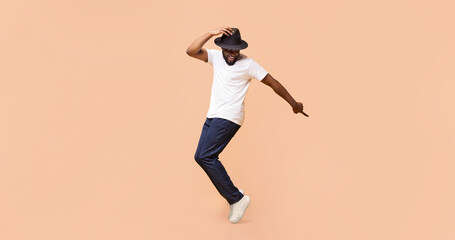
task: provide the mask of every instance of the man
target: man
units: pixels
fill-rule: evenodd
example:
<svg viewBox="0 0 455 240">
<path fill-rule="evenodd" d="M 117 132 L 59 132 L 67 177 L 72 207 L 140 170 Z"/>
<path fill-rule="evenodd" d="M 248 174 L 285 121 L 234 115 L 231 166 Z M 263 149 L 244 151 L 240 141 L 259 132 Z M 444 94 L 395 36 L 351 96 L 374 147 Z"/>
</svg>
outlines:
<svg viewBox="0 0 455 240">
<path fill-rule="evenodd" d="M 190 56 L 208 63 L 213 66 L 214 73 L 209 110 L 202 131 L 195 155 L 195 159 L 206 173 L 218 191 L 230 204 L 230 213 L 228 218 L 231 223 L 236 223 L 240 221 L 250 203 L 250 197 L 243 194 L 243 191 L 235 187 L 218 157 L 223 150 L 242 125 L 244 118 L 244 100 L 252 78 L 256 79 L 267 85 L 290 104 L 295 114 L 301 113 L 308 117 L 303 111 L 303 103 L 295 101 L 285 88 L 254 60 L 239 52 L 249 45 L 242 39 L 238 29 L 226 26 L 222 26 L 203 35 L 194 41 L 188 48 L 186 52 Z M 212 36 L 223 35 L 215 39 L 215 44 L 222 48 L 223 51 L 201 48 Z"/>
</svg>

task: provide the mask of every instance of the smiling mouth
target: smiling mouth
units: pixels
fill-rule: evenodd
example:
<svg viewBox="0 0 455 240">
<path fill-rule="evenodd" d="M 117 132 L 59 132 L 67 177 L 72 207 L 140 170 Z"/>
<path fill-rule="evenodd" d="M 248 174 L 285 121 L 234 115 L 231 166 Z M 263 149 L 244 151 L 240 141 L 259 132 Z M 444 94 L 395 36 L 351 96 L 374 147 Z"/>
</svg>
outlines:
<svg viewBox="0 0 455 240">
<path fill-rule="evenodd" d="M 228 56 L 228 60 L 233 61 L 235 58 L 231 56 Z"/>
</svg>

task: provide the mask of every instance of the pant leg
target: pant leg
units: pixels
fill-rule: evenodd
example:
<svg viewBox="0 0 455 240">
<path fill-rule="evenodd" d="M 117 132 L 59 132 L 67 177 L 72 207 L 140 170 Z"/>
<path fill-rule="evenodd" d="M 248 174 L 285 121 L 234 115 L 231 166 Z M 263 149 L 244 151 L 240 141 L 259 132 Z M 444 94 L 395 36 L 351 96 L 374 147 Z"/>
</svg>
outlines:
<svg viewBox="0 0 455 240">
<path fill-rule="evenodd" d="M 228 120 L 219 118 L 213 118 L 211 119 L 207 118 L 203 128 L 196 152 L 195 157 L 198 164 L 202 167 L 220 194 L 231 204 L 233 204 L 240 200 L 243 196 L 234 185 L 221 162 L 219 160 L 219 155 L 224 149 L 235 134 L 239 130 L 240 126 Z"/>
<path fill-rule="evenodd" d="M 203 126 L 199 141 L 195 155 L 195 159 L 197 160 L 199 155 L 200 155 L 201 148 L 203 147 L 207 133 L 210 127 L 211 121 L 212 123 L 213 118 L 207 118 Z"/>
</svg>

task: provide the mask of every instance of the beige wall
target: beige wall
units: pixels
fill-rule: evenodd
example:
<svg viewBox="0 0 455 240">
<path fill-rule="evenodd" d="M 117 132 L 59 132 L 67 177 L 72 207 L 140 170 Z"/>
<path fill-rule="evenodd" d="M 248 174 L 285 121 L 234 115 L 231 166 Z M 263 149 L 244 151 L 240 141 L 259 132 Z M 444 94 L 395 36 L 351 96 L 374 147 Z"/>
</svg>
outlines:
<svg viewBox="0 0 455 240">
<path fill-rule="evenodd" d="M 324 239 L 330 240 L 455 239 L 455 123 L 455 1 L 334 1 L 101 1 L 2 0 L 0 6 L 0 234 L 1 240 L 74 239 Z M 193 158 L 209 103 L 212 71 L 211 66 L 187 56 L 184 51 L 197 37 L 221 25 L 237 26 L 250 47 L 242 52 L 256 60 L 284 85 L 296 100 L 303 102 L 310 118 L 294 114 L 288 104 L 264 84 L 254 81 L 247 94 L 245 123 L 220 157 L 234 182 L 251 196 L 252 203 L 241 223 L 234 226 L 227 221 L 228 207 Z M 206 44 L 206 48 L 217 48 L 212 39 Z"/>
</svg>

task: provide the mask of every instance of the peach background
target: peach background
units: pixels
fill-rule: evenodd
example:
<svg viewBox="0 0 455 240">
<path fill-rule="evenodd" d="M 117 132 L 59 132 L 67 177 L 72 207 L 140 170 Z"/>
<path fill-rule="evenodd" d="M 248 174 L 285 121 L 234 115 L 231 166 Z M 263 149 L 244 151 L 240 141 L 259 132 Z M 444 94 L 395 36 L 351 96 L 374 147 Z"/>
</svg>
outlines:
<svg viewBox="0 0 455 240">
<path fill-rule="evenodd" d="M 455 14 L 455 1 L 361 1 L 357 0 L 289 1 L 101 1 L 1 0 L 0 8 L 0 240 L 141 239 L 340 239 L 352 240 L 433 239 L 444 240 L 455 239 Z M 226 220 L 229 209 L 193 158 L 209 103 L 212 72 L 211 66 L 187 56 L 184 51 L 197 37 L 221 25 L 239 27 L 243 37 L 251 46 L 242 52 L 256 60 L 284 85 L 296 100 L 303 102 L 310 118 L 293 114 L 289 105 L 268 87 L 256 81 L 252 83 L 246 99 L 246 116 L 245 123 L 220 157 L 236 185 L 244 189 L 253 201 L 241 223 L 234 225 Z M 212 38 L 204 47 L 216 48 Z"/>
</svg>

